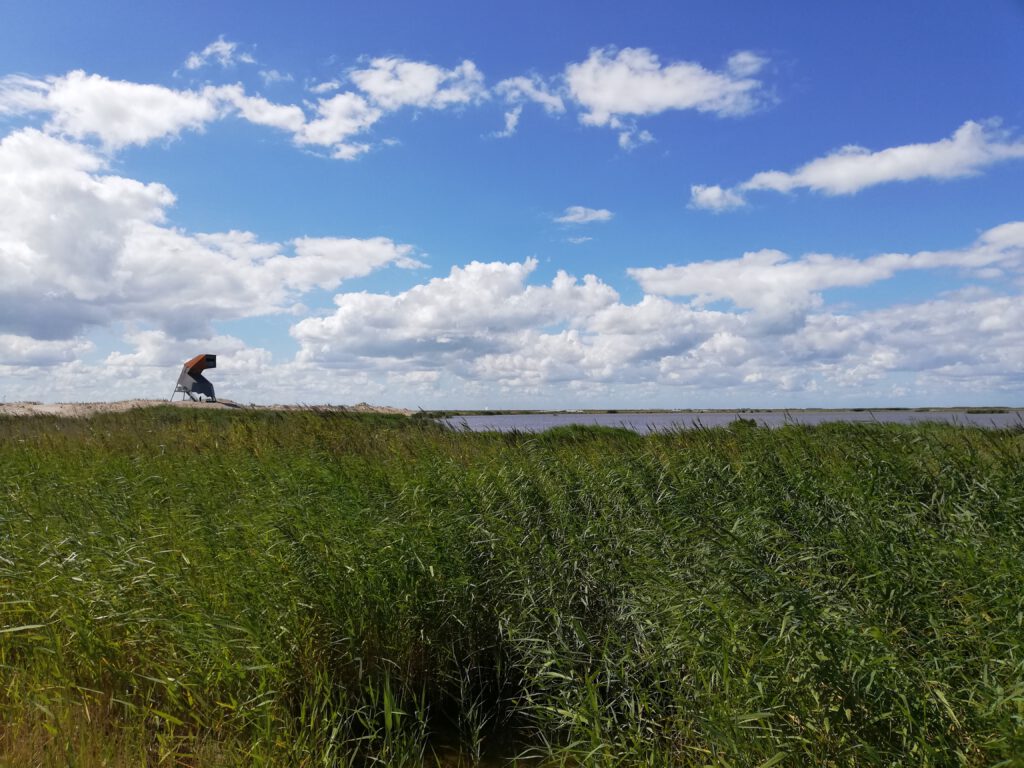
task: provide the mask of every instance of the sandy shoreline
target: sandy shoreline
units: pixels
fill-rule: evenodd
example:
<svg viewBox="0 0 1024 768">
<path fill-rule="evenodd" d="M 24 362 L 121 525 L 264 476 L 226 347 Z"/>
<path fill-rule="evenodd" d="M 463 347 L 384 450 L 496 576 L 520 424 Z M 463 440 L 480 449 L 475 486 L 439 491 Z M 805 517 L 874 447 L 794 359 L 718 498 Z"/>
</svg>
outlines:
<svg viewBox="0 0 1024 768">
<path fill-rule="evenodd" d="M 66 417 L 88 417 L 96 414 L 120 412 L 141 408 L 169 405 L 177 407 L 205 409 L 288 410 L 307 410 L 311 409 L 342 412 L 375 413 L 410 415 L 413 411 L 387 406 L 379 406 L 362 403 L 350 406 L 338 405 L 247 405 L 228 400 L 222 400 L 215 402 L 195 402 L 187 400 L 180 400 L 169 402 L 165 400 L 135 399 L 123 401 L 82 403 L 44 403 L 29 401 L 6 403 L 0 403 L 0 416 L 18 416 L 51 415 Z"/>
</svg>

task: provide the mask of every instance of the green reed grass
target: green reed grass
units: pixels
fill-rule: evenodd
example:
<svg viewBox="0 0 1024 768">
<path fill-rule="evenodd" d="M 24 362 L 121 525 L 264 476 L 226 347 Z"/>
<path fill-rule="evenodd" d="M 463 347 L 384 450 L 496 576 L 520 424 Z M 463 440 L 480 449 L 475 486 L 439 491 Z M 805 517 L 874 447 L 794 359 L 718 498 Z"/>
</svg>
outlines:
<svg viewBox="0 0 1024 768">
<path fill-rule="evenodd" d="M 0 419 L 0 765 L 554 765 L 647 766 L 894 765 L 1018 765 L 1024 752 L 1024 433 L 932 425 L 841 424 L 768 430 L 746 425 L 641 436 L 620 430 L 571 427 L 540 434 L 472 434 L 447 431 L 424 419 L 316 412 L 202 412 L 158 408 L 77 420 L 38 417 Z"/>
</svg>

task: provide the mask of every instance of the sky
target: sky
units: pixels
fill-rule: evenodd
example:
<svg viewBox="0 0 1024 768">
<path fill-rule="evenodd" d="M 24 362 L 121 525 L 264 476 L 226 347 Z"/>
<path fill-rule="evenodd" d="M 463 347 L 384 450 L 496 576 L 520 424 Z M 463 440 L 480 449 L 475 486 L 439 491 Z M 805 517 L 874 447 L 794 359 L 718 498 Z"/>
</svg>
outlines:
<svg viewBox="0 0 1024 768">
<path fill-rule="evenodd" d="M 217 2 L 0 2 L 0 401 L 79 401 L 169 397 L 183 361 L 201 352 L 219 355 L 209 376 L 220 397 L 246 403 L 375 403 L 417 408 L 682 408 L 1024 405 L 1024 2 L 564 2 Z"/>
</svg>

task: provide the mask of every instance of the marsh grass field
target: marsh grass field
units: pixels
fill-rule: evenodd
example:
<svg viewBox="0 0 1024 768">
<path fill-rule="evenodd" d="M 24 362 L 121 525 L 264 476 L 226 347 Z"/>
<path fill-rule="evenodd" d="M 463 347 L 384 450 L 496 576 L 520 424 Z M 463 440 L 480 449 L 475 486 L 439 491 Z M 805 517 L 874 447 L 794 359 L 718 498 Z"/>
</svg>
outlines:
<svg viewBox="0 0 1024 768">
<path fill-rule="evenodd" d="M 934 425 L 835 424 L 764 429 L 740 421 L 729 427 L 637 435 L 620 429 L 568 427 L 537 434 L 456 433 L 423 418 L 319 412 L 200 411 L 162 407 L 76 419 L 45 417 L 0 418 L 0 765 L 210 766 L 485 765 L 705 766 L 1024 765 L 1024 431 Z"/>
</svg>

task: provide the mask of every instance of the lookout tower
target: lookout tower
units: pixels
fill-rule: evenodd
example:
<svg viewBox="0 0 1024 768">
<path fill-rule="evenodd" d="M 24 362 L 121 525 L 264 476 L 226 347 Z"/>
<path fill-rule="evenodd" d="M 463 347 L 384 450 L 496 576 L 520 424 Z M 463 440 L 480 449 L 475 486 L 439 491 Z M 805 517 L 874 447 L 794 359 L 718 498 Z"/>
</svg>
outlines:
<svg viewBox="0 0 1024 768">
<path fill-rule="evenodd" d="M 216 354 L 200 354 L 184 363 L 174 391 L 170 399 L 173 401 L 175 395 L 181 392 L 193 401 L 201 401 L 204 397 L 207 401 L 216 402 L 213 384 L 202 375 L 203 370 L 216 368 Z"/>
</svg>

